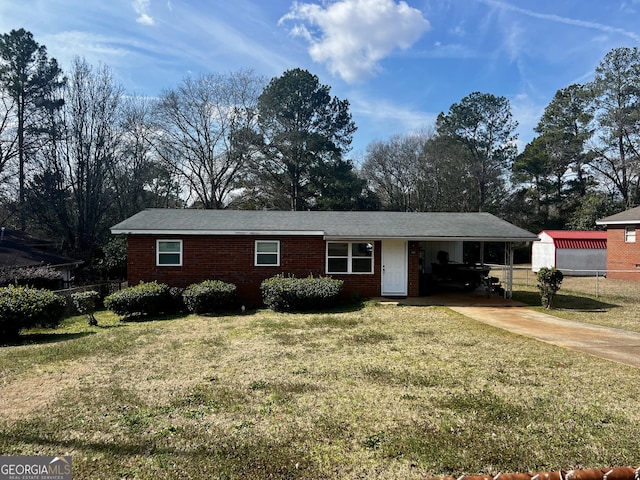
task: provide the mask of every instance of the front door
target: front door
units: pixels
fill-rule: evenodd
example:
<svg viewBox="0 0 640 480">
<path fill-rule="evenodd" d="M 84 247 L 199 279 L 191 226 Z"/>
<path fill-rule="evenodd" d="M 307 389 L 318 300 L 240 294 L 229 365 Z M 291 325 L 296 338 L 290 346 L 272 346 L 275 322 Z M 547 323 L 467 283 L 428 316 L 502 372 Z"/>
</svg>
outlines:
<svg viewBox="0 0 640 480">
<path fill-rule="evenodd" d="M 382 243 L 382 288 L 381 294 L 384 296 L 407 296 L 408 268 L 407 242 L 403 240 L 384 240 Z"/>
</svg>

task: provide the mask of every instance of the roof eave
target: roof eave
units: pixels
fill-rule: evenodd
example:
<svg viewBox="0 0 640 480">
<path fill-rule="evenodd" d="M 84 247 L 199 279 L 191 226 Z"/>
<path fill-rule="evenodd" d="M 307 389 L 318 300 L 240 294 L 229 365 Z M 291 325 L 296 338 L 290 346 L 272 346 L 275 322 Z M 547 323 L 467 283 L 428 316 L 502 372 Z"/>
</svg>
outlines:
<svg viewBox="0 0 640 480">
<path fill-rule="evenodd" d="M 152 235 L 175 236 L 191 236 L 202 235 L 225 236 L 235 235 L 236 236 L 280 236 L 284 235 L 291 236 L 322 236 L 326 233 L 323 231 L 282 231 L 260 230 L 253 231 L 233 230 L 169 230 L 159 229 L 155 230 L 139 229 L 111 229 L 111 233 L 115 235 Z"/>
<path fill-rule="evenodd" d="M 418 241 L 473 241 L 496 242 L 526 242 L 539 241 L 539 237 L 501 237 L 479 236 L 475 237 L 459 236 L 391 236 L 369 235 L 326 235 L 324 231 L 241 231 L 219 230 L 163 230 L 111 229 L 111 233 L 115 235 L 151 235 L 174 236 L 191 236 L 202 235 L 225 236 L 231 235 L 242 236 L 321 236 L 326 240 L 332 241 L 335 240 L 389 240 L 393 239 L 397 240 Z"/>
</svg>

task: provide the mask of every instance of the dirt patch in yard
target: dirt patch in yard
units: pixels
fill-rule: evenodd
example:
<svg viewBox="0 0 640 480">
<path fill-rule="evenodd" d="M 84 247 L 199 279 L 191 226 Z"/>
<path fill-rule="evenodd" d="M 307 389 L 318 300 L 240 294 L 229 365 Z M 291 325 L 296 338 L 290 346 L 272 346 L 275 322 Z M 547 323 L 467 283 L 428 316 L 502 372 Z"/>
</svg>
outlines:
<svg viewBox="0 0 640 480">
<path fill-rule="evenodd" d="M 54 402 L 56 397 L 60 392 L 77 388 L 82 377 L 88 375 L 93 367 L 85 363 L 73 362 L 62 366 L 56 370 L 36 372 L 23 378 L 13 380 L 0 386 L 0 404 L 2 404 L 2 416 L 7 420 L 18 420 L 35 412 L 44 410 Z"/>
</svg>

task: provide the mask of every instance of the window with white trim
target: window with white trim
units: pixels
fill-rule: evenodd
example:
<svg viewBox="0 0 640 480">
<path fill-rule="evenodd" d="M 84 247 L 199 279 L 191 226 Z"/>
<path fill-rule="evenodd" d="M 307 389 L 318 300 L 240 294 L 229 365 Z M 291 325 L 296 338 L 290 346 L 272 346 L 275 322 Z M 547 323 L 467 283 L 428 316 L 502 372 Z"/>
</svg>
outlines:
<svg viewBox="0 0 640 480">
<path fill-rule="evenodd" d="M 280 241 L 274 240 L 257 240 L 255 243 L 255 266 L 280 266 Z"/>
<path fill-rule="evenodd" d="M 369 274 L 373 273 L 373 242 L 327 242 L 327 256 L 326 273 Z"/>
<path fill-rule="evenodd" d="M 156 266 L 182 266 L 183 256 L 183 247 L 182 240 L 156 240 Z"/>
<path fill-rule="evenodd" d="M 636 228 L 633 226 L 628 226 L 626 227 L 625 228 L 625 243 L 635 243 L 636 241 Z"/>
</svg>

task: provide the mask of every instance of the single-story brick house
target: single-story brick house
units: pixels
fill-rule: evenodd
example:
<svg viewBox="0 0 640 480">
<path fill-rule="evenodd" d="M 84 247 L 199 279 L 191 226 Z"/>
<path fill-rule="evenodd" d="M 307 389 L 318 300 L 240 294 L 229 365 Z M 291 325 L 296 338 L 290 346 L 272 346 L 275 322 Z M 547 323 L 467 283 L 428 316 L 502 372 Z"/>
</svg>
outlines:
<svg viewBox="0 0 640 480">
<path fill-rule="evenodd" d="M 538 240 L 538 236 L 487 213 L 443 213 L 287 211 L 201 210 L 189 209 L 146 209 L 112 227 L 111 233 L 128 235 L 128 280 L 130 284 L 156 280 L 173 286 L 184 287 L 212 277 L 236 284 L 241 298 L 249 304 L 260 304 L 260 282 L 281 272 L 301 277 L 327 275 L 344 280 L 346 293 L 356 293 L 364 297 L 395 296 L 419 296 L 421 275 L 428 274 L 440 251 L 446 251 L 450 262 L 462 262 L 464 242 L 504 242 L 512 263 L 513 244 Z"/>
<path fill-rule="evenodd" d="M 562 271 L 565 275 L 574 276 L 594 276 L 599 272 L 604 274 L 607 267 L 607 233 L 603 231 L 578 231 L 556 230 L 545 230 L 539 233 L 540 241 L 532 244 L 532 270 L 537 273 L 542 267 L 550 268 L 554 267 Z"/>
<path fill-rule="evenodd" d="M 636 207 L 596 221 L 596 224 L 606 226 L 607 230 L 607 277 L 613 279 L 620 279 L 640 281 L 640 239 L 637 238 L 637 232 L 640 228 L 640 207 Z"/>
<path fill-rule="evenodd" d="M 55 246 L 51 241 L 36 238 L 22 231 L 7 229 L 3 226 L 0 230 L 0 269 L 7 270 L 22 268 L 30 268 L 44 266 L 48 266 L 60 272 L 60 285 L 56 288 L 68 288 L 73 277 L 73 271 L 84 262 L 80 260 L 70 259 L 54 253 Z"/>
</svg>

